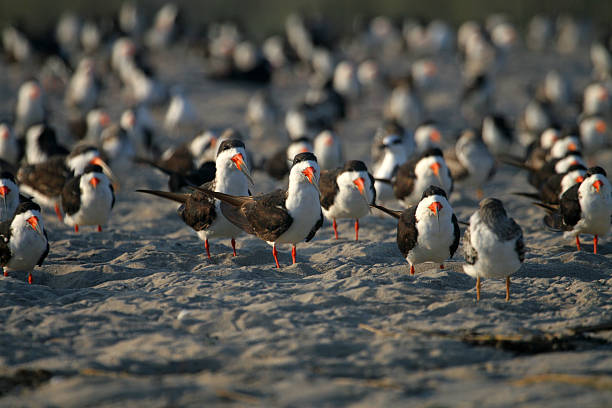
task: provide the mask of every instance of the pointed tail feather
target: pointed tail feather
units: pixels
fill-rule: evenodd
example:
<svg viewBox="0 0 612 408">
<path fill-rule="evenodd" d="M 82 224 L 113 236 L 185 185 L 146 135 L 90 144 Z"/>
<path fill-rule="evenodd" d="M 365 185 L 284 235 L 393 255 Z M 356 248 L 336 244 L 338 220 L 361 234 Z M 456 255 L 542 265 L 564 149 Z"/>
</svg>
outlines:
<svg viewBox="0 0 612 408">
<path fill-rule="evenodd" d="M 145 158 L 140 157 L 136 157 L 132 159 L 134 163 L 143 164 L 145 164 L 155 168 L 170 176 L 176 173 L 159 165 L 153 161 Z"/>
<path fill-rule="evenodd" d="M 201 187 L 193 186 L 188 187 L 194 190 L 199 191 L 205 194 L 213 197 L 219 200 L 227 203 L 235 207 L 239 207 L 246 202 L 252 200 L 252 197 L 246 196 L 234 196 L 210 190 Z"/>
<path fill-rule="evenodd" d="M 374 178 L 374 180 L 379 182 L 388 184 L 392 184 L 392 181 L 390 179 L 378 178 Z"/>
<path fill-rule="evenodd" d="M 397 219 L 399 219 L 402 213 L 403 212 L 399 211 L 388 209 L 385 207 L 375 204 L 371 204 L 370 207 L 375 208 Z"/>
<path fill-rule="evenodd" d="M 146 190 L 140 189 L 135 191 L 138 192 L 149 194 L 163 198 L 183 204 L 185 203 L 189 195 L 187 194 L 169 192 L 153 190 Z"/>
<path fill-rule="evenodd" d="M 557 212 L 557 207 L 553 205 L 547 204 L 540 202 L 533 202 L 533 204 L 544 209 L 551 214 Z"/>
<path fill-rule="evenodd" d="M 543 219 L 544 224 L 550 229 L 556 232 L 560 232 L 565 230 L 568 228 L 564 228 L 563 220 L 561 215 L 557 213 L 550 213 L 552 214 L 547 214 Z"/>
<path fill-rule="evenodd" d="M 510 194 L 528 198 L 531 199 L 537 200 L 541 200 L 540 194 L 539 193 L 519 192 L 511 192 Z"/>
<path fill-rule="evenodd" d="M 530 166 L 524 163 L 523 159 L 514 156 L 508 155 L 503 155 L 499 157 L 499 159 L 502 163 L 530 171 L 534 171 L 534 169 Z"/>
</svg>

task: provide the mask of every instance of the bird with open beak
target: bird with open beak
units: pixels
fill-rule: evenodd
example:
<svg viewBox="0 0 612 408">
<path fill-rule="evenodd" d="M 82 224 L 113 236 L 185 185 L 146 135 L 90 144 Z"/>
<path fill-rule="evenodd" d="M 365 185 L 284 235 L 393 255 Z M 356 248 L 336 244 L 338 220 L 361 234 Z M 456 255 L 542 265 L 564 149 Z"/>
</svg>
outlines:
<svg viewBox="0 0 612 408">
<path fill-rule="evenodd" d="M 281 243 L 292 243 L 292 261 L 296 264 L 296 247 L 297 243 L 311 240 L 323 223 L 323 215 L 321 210 L 319 184 L 320 170 L 315 155 L 307 152 L 295 156 L 289 177 L 289 185 L 287 190 L 278 190 L 252 197 L 229 195 L 202 188 L 196 188 L 197 191 L 222 201 L 221 208 L 223 215 L 235 225 L 246 232 L 266 241 L 271 245 L 276 267 L 280 268 L 276 244 Z"/>
<path fill-rule="evenodd" d="M 444 268 L 443 262 L 452 257 L 458 248 L 460 233 L 457 219 L 449 202 L 445 191 L 437 186 L 430 186 L 423 192 L 421 200 L 416 205 L 410 207 L 403 212 L 391 210 L 377 205 L 372 206 L 398 219 L 397 234 L 397 244 L 400 251 L 410 265 L 410 273 L 415 274 L 414 265 L 427 262 L 440 263 L 440 269 Z"/>
<path fill-rule="evenodd" d="M 343 167 L 335 170 L 322 171 L 319 185 L 321 193 L 321 205 L 324 216 L 332 222 L 335 238 L 338 239 L 337 223 L 336 219 L 343 219 L 347 218 L 355 220 L 355 239 L 358 240 L 359 234 L 359 219 L 369 214 L 371 205 L 375 203 L 376 196 L 376 192 L 374 188 L 374 179 L 362 161 L 347 161 Z"/>
<path fill-rule="evenodd" d="M 137 191 L 161 197 L 181 204 L 177 211 L 182 220 L 195 231 L 200 239 L 204 241 L 207 257 L 211 259 L 209 242 L 209 238 L 230 238 L 234 256 L 236 256 L 235 238 L 241 234 L 242 230 L 229 221 L 222 212 L 220 206 L 221 202 L 199 191 L 184 194 L 152 190 L 137 190 Z M 222 193 L 240 196 L 250 196 L 249 186 L 254 184 L 250 175 L 250 171 L 245 161 L 245 144 L 241 141 L 234 138 L 222 141 L 217 152 L 215 179 L 202 185 L 206 189 Z"/>
<path fill-rule="evenodd" d="M 16 210 L 15 215 L 12 219 L 0 223 L 0 261 L 5 277 L 14 272 L 27 272 L 27 279 L 30 284 L 33 282 L 32 273 L 33 268 L 37 265 L 41 266 L 49 251 L 49 246 L 47 236 L 39 206 L 31 201 L 26 201 L 19 204 Z"/>
</svg>

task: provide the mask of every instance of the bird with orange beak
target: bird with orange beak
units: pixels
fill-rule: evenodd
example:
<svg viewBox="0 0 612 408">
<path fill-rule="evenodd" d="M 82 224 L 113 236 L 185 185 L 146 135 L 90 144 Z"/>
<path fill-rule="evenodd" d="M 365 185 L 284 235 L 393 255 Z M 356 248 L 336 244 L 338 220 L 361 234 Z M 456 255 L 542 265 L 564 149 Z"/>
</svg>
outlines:
<svg viewBox="0 0 612 408">
<path fill-rule="evenodd" d="M 607 235 L 610 229 L 612 214 L 612 187 L 603 168 L 596 166 L 588 169 L 583 180 L 566 191 L 561 197 L 559 204 L 555 206 L 541 203 L 535 203 L 547 210 L 549 214 L 544 219 L 545 224 L 554 230 L 565 231 L 565 238 L 575 237 L 577 249 L 581 250 L 579 234 L 594 234 L 594 253 L 597 253 L 597 249 L 599 237 Z"/>
<path fill-rule="evenodd" d="M 182 204 L 176 211 L 182 220 L 195 231 L 200 239 L 204 241 L 207 258 L 211 258 L 210 251 L 209 238 L 230 238 L 234 256 L 236 256 L 236 245 L 235 238 L 241 234 L 242 230 L 227 219 L 222 212 L 220 206 L 221 202 L 199 191 L 191 193 L 180 193 L 151 190 L 137 190 L 137 191 L 161 197 Z M 244 143 L 236 139 L 228 139 L 220 143 L 215 164 L 215 180 L 202 184 L 204 188 L 221 193 L 242 196 L 250 196 L 249 186 L 253 185 L 249 169 L 245 161 L 246 152 Z"/>
<path fill-rule="evenodd" d="M 4 222 L 12 219 L 20 202 L 19 188 L 13 175 L 7 171 L 3 171 L 0 175 L 0 222 Z"/>
<path fill-rule="evenodd" d="M 324 216 L 332 222 L 335 238 L 338 239 L 337 223 L 336 219 L 355 219 L 355 239 L 358 240 L 359 235 L 359 219 L 369 214 L 371 205 L 375 203 L 376 196 L 376 192 L 374 188 L 374 179 L 363 162 L 359 161 L 347 161 L 343 167 L 335 170 L 322 171 L 320 181 L 321 201 L 321 205 Z"/>
<path fill-rule="evenodd" d="M 248 233 L 266 241 L 271 245 L 276 267 L 280 268 L 276 246 L 279 242 L 292 244 L 292 261 L 296 263 L 296 247 L 297 243 L 311 240 L 323 223 L 323 215 L 321 210 L 319 185 L 320 169 L 314 154 L 307 152 L 297 154 L 294 159 L 289 178 L 289 185 L 287 190 L 280 189 L 269 193 L 251 197 L 229 195 L 202 188 L 196 188 L 196 190 L 221 201 L 221 210 L 224 216 L 233 224 Z"/>
<path fill-rule="evenodd" d="M 444 269 L 443 262 L 453 256 L 459 246 L 460 231 L 457 219 L 449 202 L 445 191 L 437 186 L 429 186 L 423 193 L 421 199 L 417 205 L 413 206 L 402 212 L 390 210 L 382 206 L 374 205 L 374 207 L 398 219 L 397 236 L 398 248 L 410 265 L 410 273 L 415 274 L 414 265 L 427 262 L 440 263 L 440 269 Z"/>
<path fill-rule="evenodd" d="M 26 201 L 19 204 L 16 210 L 14 217 L 10 220 L 0 223 L 0 265 L 2 266 L 5 277 L 17 272 L 26 272 L 29 284 L 33 283 L 32 272 L 33 268 L 37 265 L 41 265 L 48 254 L 49 250 L 49 245 L 39 206 L 31 201 Z"/>
<path fill-rule="evenodd" d="M 63 187 L 61 197 L 61 204 L 65 214 L 63 220 L 65 224 L 74 227 L 75 232 L 79 233 L 79 226 L 88 225 L 96 225 L 98 232 L 102 232 L 102 226 L 107 224 L 115 199 L 114 190 L 110 180 L 99 165 L 91 164 L 85 168 L 84 173 L 70 179 Z"/>
<path fill-rule="evenodd" d="M 436 186 L 443 189 L 447 195 L 451 195 L 453 188 L 453 179 L 444 159 L 442 151 L 438 148 L 431 148 L 422 153 L 419 157 L 412 160 L 398 167 L 397 171 L 390 181 L 395 196 L 406 208 L 418 204 L 422 197 L 423 192 L 430 186 Z"/>
</svg>

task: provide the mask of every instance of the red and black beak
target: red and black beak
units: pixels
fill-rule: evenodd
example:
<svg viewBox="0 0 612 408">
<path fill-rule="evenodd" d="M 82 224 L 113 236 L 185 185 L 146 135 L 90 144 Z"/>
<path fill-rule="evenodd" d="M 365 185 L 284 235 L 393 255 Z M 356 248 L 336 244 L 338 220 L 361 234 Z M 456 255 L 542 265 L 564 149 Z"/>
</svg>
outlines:
<svg viewBox="0 0 612 408">
<path fill-rule="evenodd" d="M 600 193 L 600 190 L 603 184 L 604 183 L 600 180 L 597 180 L 592 184 L 595 189 L 596 189 L 597 193 Z"/>
<path fill-rule="evenodd" d="M 39 220 L 37 216 L 32 216 L 28 218 L 27 221 L 31 228 L 41 235 L 43 235 L 42 229 L 40 225 Z"/>
<path fill-rule="evenodd" d="M 231 157 L 232 162 L 235 164 L 239 171 L 241 171 L 246 177 L 253 187 L 254 183 L 250 175 L 250 173 L 248 167 L 245 162 L 243 156 L 240 152 Z"/>
<path fill-rule="evenodd" d="M 92 177 L 89 181 L 89 182 L 93 187 L 95 189 L 99 183 L 101 181 L 96 177 Z"/>
<path fill-rule="evenodd" d="M 365 181 L 363 177 L 356 178 L 353 182 L 357 187 L 361 195 L 362 194 L 365 198 Z"/>
<path fill-rule="evenodd" d="M 316 188 L 320 195 L 320 191 L 316 181 L 315 176 L 316 171 L 315 171 L 314 167 L 310 166 L 303 170 L 302 173 L 312 185 Z"/>
</svg>

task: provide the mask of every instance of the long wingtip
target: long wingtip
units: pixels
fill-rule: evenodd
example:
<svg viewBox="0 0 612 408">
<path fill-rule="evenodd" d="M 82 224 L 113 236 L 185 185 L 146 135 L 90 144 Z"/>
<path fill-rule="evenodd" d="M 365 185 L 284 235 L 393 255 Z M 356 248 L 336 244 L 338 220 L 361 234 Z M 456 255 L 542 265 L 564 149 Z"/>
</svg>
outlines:
<svg viewBox="0 0 612 408">
<path fill-rule="evenodd" d="M 155 190 L 137 189 L 136 192 L 144 193 L 152 195 L 163 198 L 180 203 L 185 203 L 188 197 L 188 194 L 181 193 L 177 193 L 162 191 Z"/>
<path fill-rule="evenodd" d="M 375 204 L 371 204 L 370 207 L 375 208 L 395 218 L 399 219 L 402 213 L 401 211 L 392 210 L 382 206 Z"/>
</svg>

